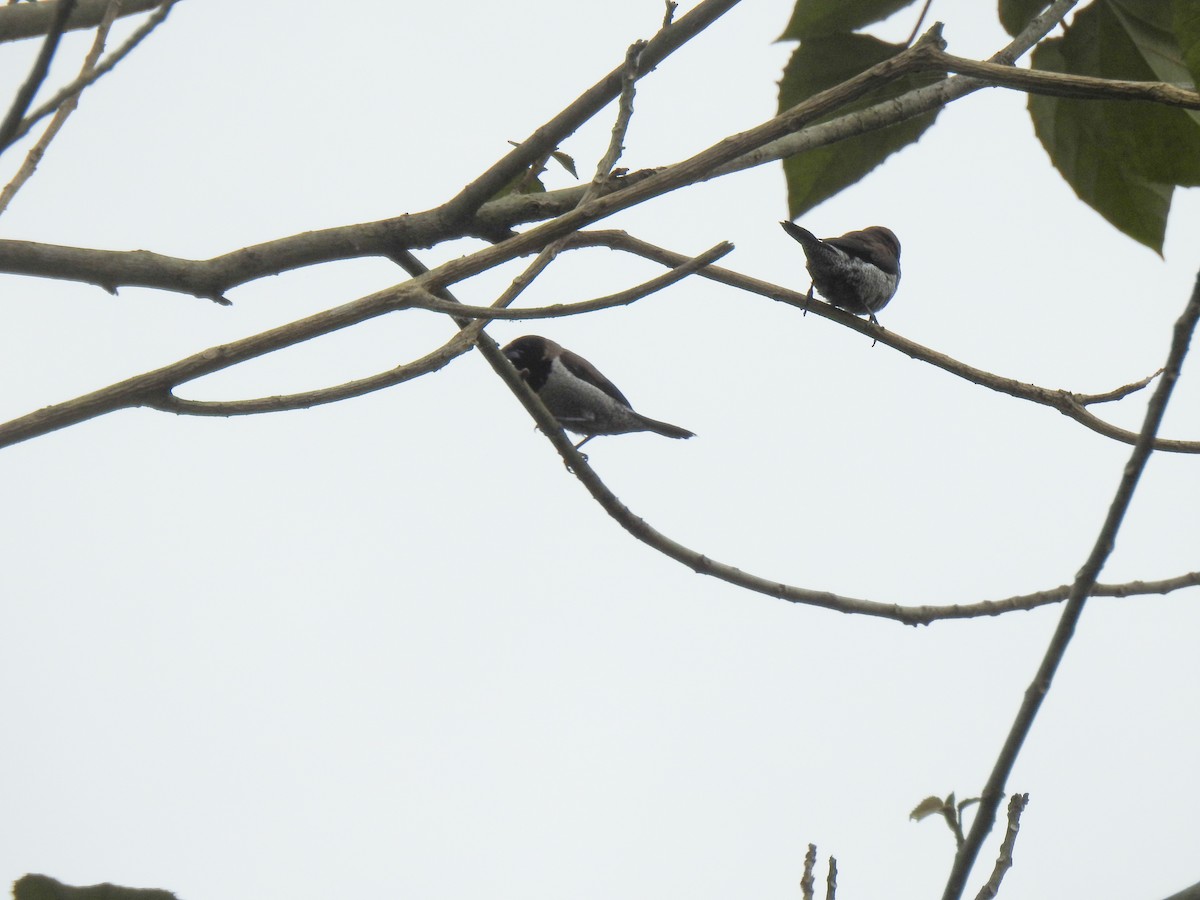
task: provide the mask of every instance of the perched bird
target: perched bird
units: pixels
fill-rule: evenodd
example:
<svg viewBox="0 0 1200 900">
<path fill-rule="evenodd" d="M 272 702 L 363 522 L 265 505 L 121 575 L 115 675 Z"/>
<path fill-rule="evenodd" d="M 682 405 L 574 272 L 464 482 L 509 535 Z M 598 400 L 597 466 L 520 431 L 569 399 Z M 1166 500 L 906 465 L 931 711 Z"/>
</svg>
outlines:
<svg viewBox="0 0 1200 900">
<path fill-rule="evenodd" d="M 894 233 L 886 227 L 873 226 L 835 238 L 819 239 L 807 230 L 791 222 L 785 221 L 780 223 L 786 232 L 803 246 L 807 261 L 807 268 L 813 280 L 807 296 L 811 301 L 814 287 L 830 303 L 856 315 L 867 315 L 872 323 L 878 325 L 875 313 L 884 307 L 895 294 L 900 278 L 900 244 Z"/>
<path fill-rule="evenodd" d="M 576 449 L 595 436 L 643 431 L 650 431 L 671 438 L 690 438 L 695 435 L 686 429 L 647 417 L 634 411 L 625 396 L 587 360 L 554 342 L 538 335 L 525 335 L 514 340 L 501 350 L 564 428 L 585 436 Z"/>
</svg>

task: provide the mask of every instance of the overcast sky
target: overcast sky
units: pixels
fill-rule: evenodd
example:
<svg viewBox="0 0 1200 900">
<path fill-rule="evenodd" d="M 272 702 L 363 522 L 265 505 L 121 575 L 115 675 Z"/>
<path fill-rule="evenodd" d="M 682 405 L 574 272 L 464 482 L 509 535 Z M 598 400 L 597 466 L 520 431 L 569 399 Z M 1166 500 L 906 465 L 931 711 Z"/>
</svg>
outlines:
<svg viewBox="0 0 1200 900">
<path fill-rule="evenodd" d="M 793 605 L 701 576 L 634 541 L 593 502 L 477 353 L 432 376 L 331 407 L 249 418 L 194 419 L 145 410 L 118 413 L 0 451 L 0 722 L 0 884 L 35 871 L 66 881 L 168 888 L 187 900 L 324 900 L 337 896 L 452 898 L 795 898 L 807 843 L 839 860 L 839 898 L 939 897 L 955 847 L 941 822 L 910 823 L 907 813 L 927 794 L 978 794 L 1061 609 L 914 628 Z M 586 448 L 597 471 L 632 510 L 684 545 L 767 578 L 892 604 L 963 603 L 1047 589 L 1071 580 L 1089 552 L 1130 451 L 1052 411 L 981 389 L 812 315 L 694 277 L 628 308 L 542 323 L 493 323 L 496 340 L 541 332 L 589 358 L 645 413 L 696 431 L 686 443 L 644 434 L 594 439 Z M 191 0 L 85 100 L 0 223 L 0 237 L 203 258 L 296 232 L 420 211 L 443 201 L 618 63 L 663 17 L 659 0 L 621 0 L 582 8 L 559 2 L 330 5 Z M 1177 193 L 1163 259 L 1119 234 L 1073 196 L 1033 137 L 1023 95 L 996 89 L 953 103 L 923 140 L 801 221 L 822 236 L 885 223 L 903 242 L 903 279 L 884 326 L 971 365 L 1051 388 L 1100 393 L 1158 370 L 1200 264 L 1200 196 Z M 1160 898 L 1196 881 L 1200 594 L 1092 601 L 1008 787 L 1031 794 L 1003 897 Z M 368 259 L 299 270 L 233 289 L 231 309 L 179 294 L 3 276 L 1 421 L 404 280 L 391 262 Z M 746 2 L 641 81 L 622 166 L 670 164 L 774 114 L 788 3 Z M 806 291 L 802 253 L 777 225 L 788 207 L 776 163 L 664 197 L 604 223 L 683 253 L 734 242 L 723 266 Z M 383 318 L 188 385 L 181 396 L 238 399 L 338 384 L 425 354 L 453 332 L 443 317 L 415 311 Z M 1196 569 L 1200 459 L 1155 454 L 1102 581 L 1164 578 Z M 601 249 L 566 253 L 522 298 L 526 306 L 589 299 L 657 275 L 656 266 Z M 1006 43 L 990 9 L 935 2 L 952 53 L 984 58 Z M 1189 361 L 1162 433 L 1200 440 L 1200 361 Z M 612 108 L 563 145 L 589 174 L 608 139 Z M 457 288 L 464 302 L 490 303 L 521 268 L 515 263 Z M 16 88 L 38 46 L 0 47 L 0 84 Z M 1140 426 L 1146 393 L 1097 410 L 1126 428 Z M 77 66 L 91 36 L 65 39 L 55 78 Z M 420 254 L 429 265 L 485 246 L 467 239 Z M 996 857 L 999 825 L 970 884 L 972 896 Z M 912 9 L 874 33 L 899 40 L 912 28 Z M 0 160 L 6 182 L 20 155 Z"/>
</svg>

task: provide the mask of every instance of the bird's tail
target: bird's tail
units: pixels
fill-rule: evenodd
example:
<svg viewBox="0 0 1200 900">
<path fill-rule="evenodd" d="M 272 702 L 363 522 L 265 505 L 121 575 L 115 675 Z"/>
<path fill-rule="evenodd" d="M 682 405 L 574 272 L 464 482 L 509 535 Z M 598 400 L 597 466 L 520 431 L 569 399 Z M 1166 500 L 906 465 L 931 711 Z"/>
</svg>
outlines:
<svg viewBox="0 0 1200 900">
<path fill-rule="evenodd" d="M 677 439 L 686 439 L 696 436 L 693 432 L 672 424 L 650 418 L 637 413 L 639 420 L 647 429 L 665 437 Z"/>
<path fill-rule="evenodd" d="M 821 244 L 821 240 L 808 230 L 789 221 L 783 221 L 779 223 L 786 233 L 802 244 L 806 250 L 811 247 Z"/>
</svg>

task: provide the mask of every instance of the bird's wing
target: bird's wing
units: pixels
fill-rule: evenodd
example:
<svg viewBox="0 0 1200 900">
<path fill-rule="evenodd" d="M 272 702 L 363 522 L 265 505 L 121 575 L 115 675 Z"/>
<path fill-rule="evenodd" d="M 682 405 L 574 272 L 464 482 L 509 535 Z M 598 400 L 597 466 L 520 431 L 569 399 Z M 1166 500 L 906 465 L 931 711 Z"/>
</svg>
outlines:
<svg viewBox="0 0 1200 900">
<path fill-rule="evenodd" d="M 627 407 L 632 406 L 627 399 L 614 384 L 610 381 L 593 365 L 585 359 L 571 351 L 563 349 L 560 359 L 565 368 L 574 375 L 584 381 L 598 388 L 611 397 Z"/>
</svg>

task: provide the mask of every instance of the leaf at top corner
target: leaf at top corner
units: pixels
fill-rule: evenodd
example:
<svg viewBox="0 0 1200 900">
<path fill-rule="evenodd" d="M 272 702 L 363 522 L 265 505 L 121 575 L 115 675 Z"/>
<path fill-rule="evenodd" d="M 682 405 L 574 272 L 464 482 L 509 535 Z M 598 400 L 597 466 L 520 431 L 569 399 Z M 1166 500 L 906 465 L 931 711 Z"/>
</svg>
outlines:
<svg viewBox="0 0 1200 900">
<path fill-rule="evenodd" d="M 1200 126 L 1180 109 L 1139 102 L 1080 100 L 1030 95 L 1028 105 L 1035 131 L 1054 164 L 1079 197 L 1122 232 L 1160 253 L 1174 186 L 1200 184 Z M 1106 0 L 1100 0 L 1077 14 L 1065 37 L 1045 41 L 1035 49 L 1031 63 L 1037 70 L 1133 80 L 1159 80 L 1147 56 L 1157 56 L 1156 66 L 1165 66 L 1178 52 L 1155 26 L 1154 14 L 1171 0 L 1140 0 L 1140 15 L 1132 18 L 1127 8 L 1119 12 Z"/>
<path fill-rule="evenodd" d="M 1175 0 L 1109 0 L 1109 5 L 1116 19 L 1134 45 L 1138 53 L 1157 80 L 1192 90 L 1196 89 L 1197 80 L 1184 57 L 1181 40 L 1177 32 L 1176 23 L 1180 18 Z M 1191 15 L 1196 18 L 1195 25 L 1200 28 L 1200 4 L 1193 2 Z M 1200 110 L 1183 110 L 1196 124 L 1200 128 Z"/>
<path fill-rule="evenodd" d="M 1173 19 L 1172 28 L 1181 51 L 1182 61 L 1189 71 L 1194 84 L 1200 84 L 1200 5 L 1193 0 L 1173 0 L 1172 5 Z"/>
<path fill-rule="evenodd" d="M 935 120 L 939 111 L 935 110 L 893 125 L 786 158 L 783 166 L 787 180 L 789 214 L 793 219 L 858 181 L 893 153 L 916 141 Z M 806 40 L 795 50 L 784 71 L 779 93 L 779 108 L 781 112 L 826 89 L 832 87 L 893 56 L 904 49 L 903 45 L 888 43 L 867 35 L 839 34 Z M 901 78 L 827 117 L 832 118 L 870 106 L 939 80 L 942 73 L 928 72 Z"/>
<path fill-rule="evenodd" d="M 1014 36 L 1021 32 L 1027 25 L 1049 5 L 1050 0 L 999 0 L 998 7 L 999 18 L 1002 26 L 1010 36 Z"/>
<path fill-rule="evenodd" d="M 888 17 L 917 0 L 796 0 L 790 20 L 779 40 L 808 40 L 814 37 L 853 31 Z"/>
</svg>

